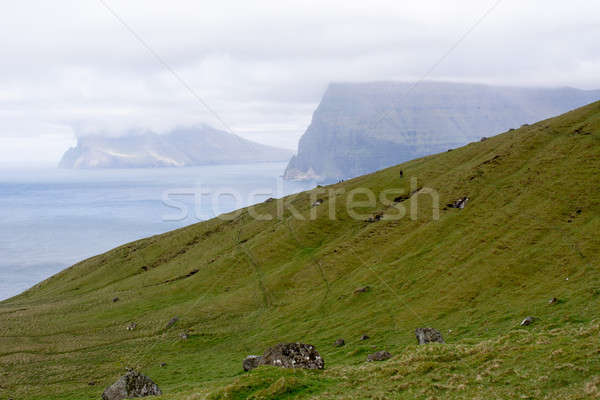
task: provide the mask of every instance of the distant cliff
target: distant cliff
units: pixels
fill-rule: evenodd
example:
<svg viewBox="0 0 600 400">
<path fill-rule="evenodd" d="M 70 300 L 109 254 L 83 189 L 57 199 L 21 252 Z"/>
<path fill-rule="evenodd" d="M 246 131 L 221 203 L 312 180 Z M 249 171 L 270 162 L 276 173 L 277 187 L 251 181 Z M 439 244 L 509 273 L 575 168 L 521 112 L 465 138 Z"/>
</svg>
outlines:
<svg viewBox="0 0 600 400">
<path fill-rule="evenodd" d="M 600 99 L 600 91 L 586 91 L 570 88 L 545 89 L 539 88 L 498 87 L 482 85 L 438 82 L 422 82 L 410 91 L 410 83 L 377 82 L 353 84 L 331 84 L 314 114 L 310 125 L 300 140 L 297 155 L 291 159 L 284 175 L 287 179 L 315 179 L 323 181 L 354 177 L 422 156 L 444 151 L 498 133 L 559 114 Z"/>
<path fill-rule="evenodd" d="M 162 135 L 150 132 L 134 134 L 119 137 L 93 136 L 83 136 L 78 139 L 77 146 L 69 149 L 63 156 L 58 167 L 79 169 L 90 168 L 136 168 L 159 167 L 177 167 L 199 165 L 260 162 L 288 161 L 292 154 L 291 151 L 268 146 L 249 141 L 232 134 L 205 126 L 192 128 L 178 129 L 170 133 Z"/>
</svg>

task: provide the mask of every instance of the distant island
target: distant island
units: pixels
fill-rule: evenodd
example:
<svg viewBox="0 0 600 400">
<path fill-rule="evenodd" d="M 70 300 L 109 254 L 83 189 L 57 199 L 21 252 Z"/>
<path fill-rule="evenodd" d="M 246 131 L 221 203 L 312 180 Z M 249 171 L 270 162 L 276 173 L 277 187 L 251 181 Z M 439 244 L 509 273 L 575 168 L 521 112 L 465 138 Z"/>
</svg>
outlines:
<svg viewBox="0 0 600 400">
<path fill-rule="evenodd" d="M 144 132 L 116 137 L 97 135 L 82 136 L 78 138 L 77 146 L 69 149 L 63 156 L 59 164 L 60 168 L 76 169 L 178 167 L 202 165 L 288 161 L 292 155 L 292 151 L 269 146 L 250 141 L 233 134 L 204 125 L 195 127 L 176 129 L 166 134 L 159 134 L 152 132 Z"/>
<path fill-rule="evenodd" d="M 559 114 L 600 99 L 600 91 L 587 91 L 571 88 L 535 88 L 499 87 L 476 84 L 441 82 L 422 82 L 413 88 L 411 83 L 391 82 L 373 82 L 369 83 L 336 83 L 329 86 L 312 118 L 312 122 L 300 140 L 297 155 L 291 159 L 284 176 L 294 180 L 315 179 L 321 181 L 333 181 L 362 175 L 412 159 L 448 150 L 514 128 Z"/>
</svg>

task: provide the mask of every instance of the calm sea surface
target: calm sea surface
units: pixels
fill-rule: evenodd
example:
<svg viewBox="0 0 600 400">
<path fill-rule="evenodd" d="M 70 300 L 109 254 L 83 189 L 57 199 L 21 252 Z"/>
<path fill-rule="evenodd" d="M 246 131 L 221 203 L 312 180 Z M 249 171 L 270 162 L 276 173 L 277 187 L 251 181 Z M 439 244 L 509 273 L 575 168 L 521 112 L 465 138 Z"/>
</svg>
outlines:
<svg viewBox="0 0 600 400">
<path fill-rule="evenodd" d="M 50 168 L 29 169 L 0 167 L 0 300 L 16 295 L 42 280 L 79 261 L 133 240 L 160 233 L 213 217 L 219 214 L 262 201 L 269 197 L 278 197 L 314 187 L 314 183 L 282 181 L 280 177 L 285 167 L 285 163 L 265 163 L 261 164 L 213 166 L 182 168 L 110 170 L 63 170 Z"/>
</svg>

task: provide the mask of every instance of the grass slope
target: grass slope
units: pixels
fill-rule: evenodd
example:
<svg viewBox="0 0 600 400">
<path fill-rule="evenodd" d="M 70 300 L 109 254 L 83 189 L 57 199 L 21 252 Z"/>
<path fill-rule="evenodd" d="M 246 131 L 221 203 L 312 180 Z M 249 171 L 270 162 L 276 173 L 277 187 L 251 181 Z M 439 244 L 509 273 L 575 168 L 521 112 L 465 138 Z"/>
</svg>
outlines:
<svg viewBox="0 0 600 400">
<path fill-rule="evenodd" d="M 305 216 L 317 212 L 316 220 L 298 220 L 287 209 L 282 217 L 259 222 L 245 208 L 230 221 L 215 219 L 129 244 L 79 263 L 0 306 L 0 399 L 94 399 L 129 366 L 142 370 L 162 387 L 165 399 L 237 398 L 435 398 L 464 399 L 519 398 L 580 399 L 600 396 L 600 236 L 600 102 L 554 118 L 451 151 L 417 160 L 312 192 L 326 202 L 311 209 L 311 191 L 284 199 Z M 472 199 L 464 210 L 441 209 L 439 221 L 433 219 L 431 195 L 419 194 L 399 205 L 418 205 L 418 218 L 391 219 L 400 211 L 380 203 L 362 210 L 367 216 L 384 210 L 386 218 L 373 224 L 351 218 L 344 207 L 348 191 L 365 186 L 377 193 L 396 187 L 410 191 L 410 177 L 417 177 L 419 186 L 437 190 L 442 205 L 466 195 Z M 245 374 L 240 363 L 247 354 L 261 354 L 267 346 L 283 341 L 304 341 L 315 345 L 326 361 L 325 371 L 294 371 L 263 367 Z M 441 329 L 448 344 L 416 347 L 413 331 L 422 325 Z M 364 363 L 367 353 L 385 349 L 395 356 L 384 363 Z M 266 202 L 253 208 L 257 213 L 276 212 L 278 202 Z M 538 318 L 535 324 L 522 329 L 518 323 L 529 314 Z M 314 192 L 342 188 L 346 193 L 331 196 Z M 335 197 L 336 221 L 330 221 L 331 197 Z M 332 343 L 343 336 L 347 346 L 335 349 Z M 367 285 L 372 290 L 354 295 L 354 289 Z M 124 329 L 132 321 L 139 325 L 133 332 Z M 167 322 L 177 315 L 179 322 L 167 329 Z M 188 341 L 178 337 L 184 331 L 192 332 Z M 561 299 L 556 305 L 547 304 L 551 297 Z M 368 334 L 372 339 L 360 342 L 360 335 Z"/>
</svg>

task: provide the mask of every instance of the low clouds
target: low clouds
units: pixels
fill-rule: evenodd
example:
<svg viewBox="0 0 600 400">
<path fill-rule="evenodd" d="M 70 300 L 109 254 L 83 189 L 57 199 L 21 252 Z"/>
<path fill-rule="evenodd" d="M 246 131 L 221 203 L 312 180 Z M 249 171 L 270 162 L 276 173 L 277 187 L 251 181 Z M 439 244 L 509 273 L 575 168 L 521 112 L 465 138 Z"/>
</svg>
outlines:
<svg viewBox="0 0 600 400">
<path fill-rule="evenodd" d="M 436 1 L 403 2 L 393 1 L 258 1 L 254 2 L 224 1 L 213 3 L 182 1 L 163 2 L 143 0 L 122 2 L 106 0 L 107 4 L 141 36 L 239 135 L 265 143 L 294 148 L 329 81 L 411 80 L 420 78 L 495 2 L 469 0 L 458 2 Z M 178 126 L 205 122 L 223 130 L 222 126 L 135 39 L 98 0 L 79 2 L 20 1 L 5 4 L 0 19 L 0 156 L 4 161 L 15 157 L 15 148 L 68 146 L 75 136 L 89 133 L 124 134 L 133 129 L 148 129 L 163 132 Z M 571 86 L 583 88 L 600 88 L 600 54 L 596 45 L 600 42 L 600 6 L 588 1 L 522 1 L 504 0 L 427 78 L 512 85 Z M 31 158 L 57 159 L 58 149 L 51 152 L 33 151 Z"/>
</svg>

